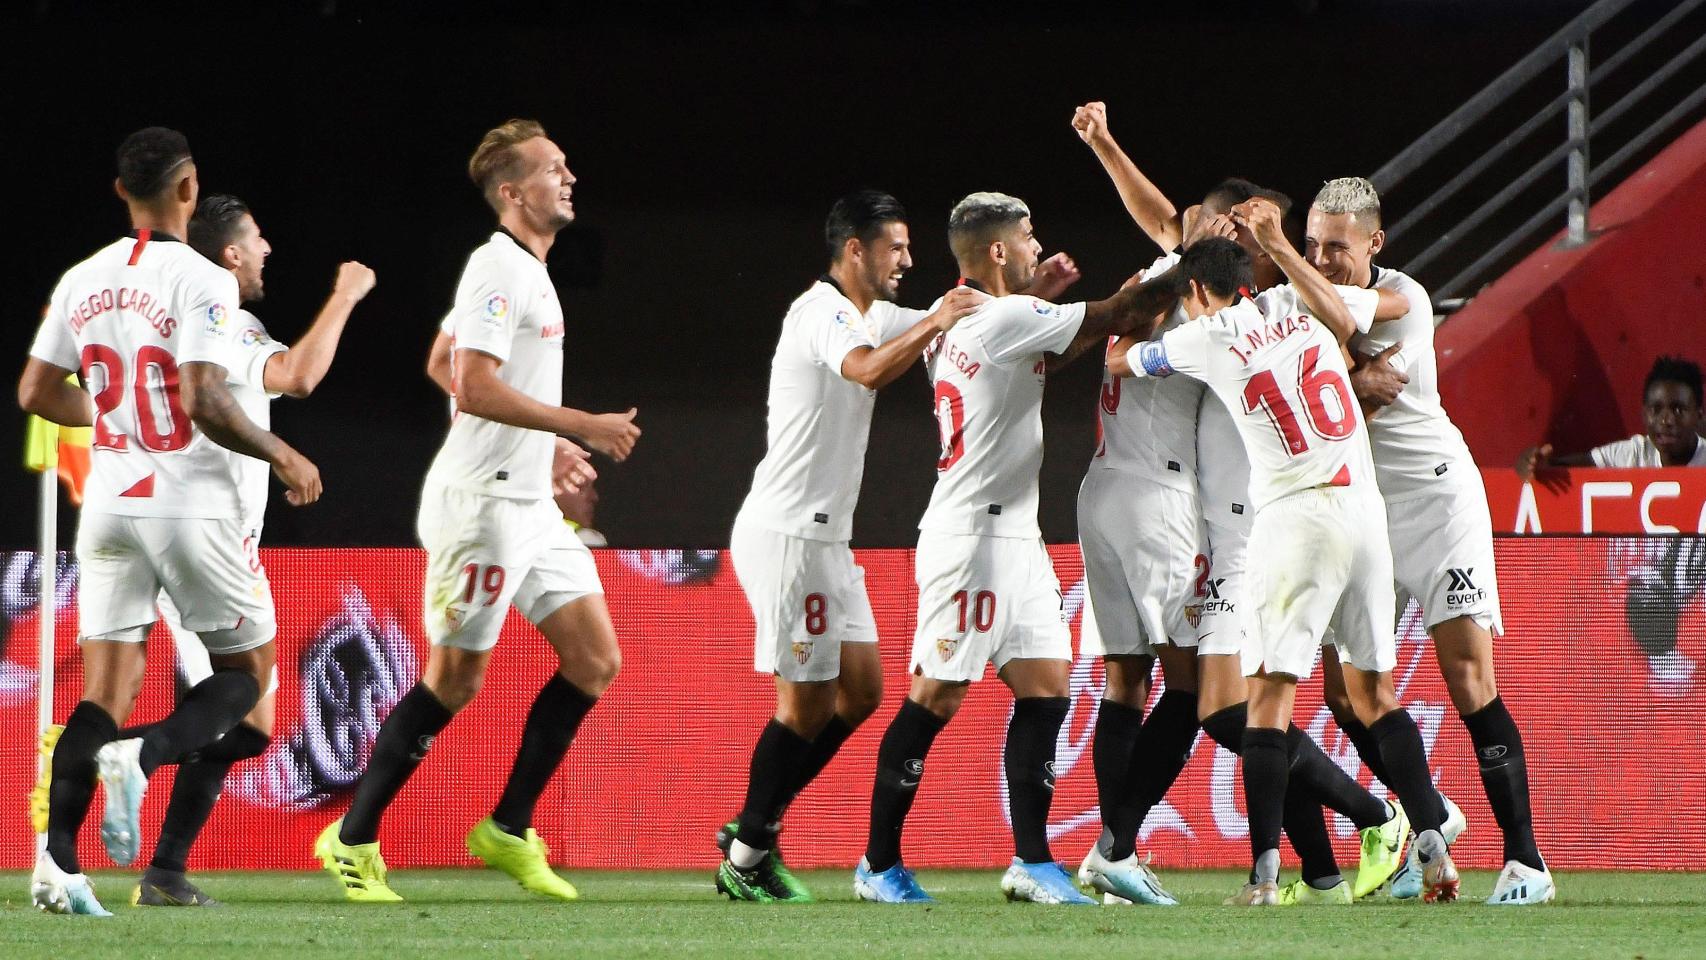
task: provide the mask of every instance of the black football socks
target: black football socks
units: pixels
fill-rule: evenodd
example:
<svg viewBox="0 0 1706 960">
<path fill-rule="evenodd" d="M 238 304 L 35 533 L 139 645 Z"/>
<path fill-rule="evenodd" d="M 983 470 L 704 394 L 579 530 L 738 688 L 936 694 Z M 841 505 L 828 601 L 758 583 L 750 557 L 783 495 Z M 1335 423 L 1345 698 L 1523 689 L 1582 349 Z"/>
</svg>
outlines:
<svg viewBox="0 0 1706 960">
<path fill-rule="evenodd" d="M 74 874 L 82 872 L 76 849 L 76 840 L 94 794 L 97 772 L 96 755 L 100 748 L 114 739 L 118 731 L 115 721 L 104 709 L 90 701 L 80 701 L 68 717 L 53 751 L 46 849 L 58 867 L 65 872 Z"/>
<path fill-rule="evenodd" d="M 1009 810 L 1013 828 L 1016 856 L 1025 863 L 1053 862 L 1047 836 L 1047 822 L 1054 789 L 1054 764 L 1059 731 L 1070 709 L 1069 697 L 1024 697 L 1016 699 L 1007 732 L 1004 755 L 1004 768 L 1009 791 Z"/>
<path fill-rule="evenodd" d="M 176 774 L 160 833 L 149 867 L 150 872 L 161 871 L 171 874 L 183 874 L 190 849 L 212 813 L 229 770 L 238 761 L 260 756 L 270 743 L 270 737 L 251 726 L 240 723 L 219 740 L 183 759 Z"/>
<path fill-rule="evenodd" d="M 1504 856 L 1507 861 L 1515 860 L 1535 869 L 1544 869 L 1534 836 L 1526 764 L 1521 734 L 1500 697 L 1496 697 L 1479 711 L 1462 717 L 1472 739 L 1485 792 L 1504 837 Z"/>
<path fill-rule="evenodd" d="M 905 699 L 879 744 L 870 818 L 870 830 L 865 858 L 868 868 L 874 872 L 883 872 L 900 862 L 902 828 L 916 795 L 924 770 L 925 759 L 936 737 L 947 722 L 911 699 Z"/>
<path fill-rule="evenodd" d="M 357 785 L 354 798 L 344 817 L 339 836 L 341 842 L 352 845 L 377 841 L 379 820 L 383 812 L 425 757 L 434 739 L 449 723 L 453 715 L 423 684 L 418 683 L 401 698 L 383 723 L 375 740 L 369 762 Z"/>
<path fill-rule="evenodd" d="M 537 695 L 528 713 L 512 770 L 491 817 L 499 828 L 517 837 L 523 837 L 531 826 L 534 809 L 547 784 L 562 762 L 582 721 L 598 701 L 555 672 Z"/>
</svg>

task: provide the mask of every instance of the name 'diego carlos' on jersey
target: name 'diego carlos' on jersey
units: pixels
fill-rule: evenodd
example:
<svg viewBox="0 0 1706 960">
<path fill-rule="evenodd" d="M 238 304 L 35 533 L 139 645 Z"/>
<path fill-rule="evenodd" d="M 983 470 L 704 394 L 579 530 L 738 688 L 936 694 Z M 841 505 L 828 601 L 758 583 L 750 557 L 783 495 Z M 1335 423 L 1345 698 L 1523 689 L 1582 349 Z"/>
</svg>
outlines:
<svg viewBox="0 0 1706 960">
<path fill-rule="evenodd" d="M 1331 330 L 1306 311 L 1293 286 L 1281 285 L 1164 333 L 1160 339 L 1139 345 L 1139 363 L 1148 376 L 1182 373 L 1204 382 L 1231 412 L 1251 462 L 1250 495 L 1256 510 L 1284 495 L 1313 487 L 1336 485 L 1365 485 L 1374 490 L 1374 472 L 1361 411 L 1352 394 L 1340 344 Z M 1338 286 L 1359 330 L 1368 330 L 1378 298 L 1376 291 Z"/>
<path fill-rule="evenodd" d="M 236 454 L 218 445 L 193 426 L 180 401 L 180 366 L 203 361 L 226 368 L 229 377 L 239 381 L 251 372 L 232 351 L 238 332 L 238 290 L 235 277 L 175 239 L 141 232 L 108 245 L 66 272 L 55 288 L 30 355 L 62 369 L 80 370 L 94 403 L 91 471 L 85 492 L 84 511 L 142 517 L 226 519 L 240 516 Z"/>
</svg>

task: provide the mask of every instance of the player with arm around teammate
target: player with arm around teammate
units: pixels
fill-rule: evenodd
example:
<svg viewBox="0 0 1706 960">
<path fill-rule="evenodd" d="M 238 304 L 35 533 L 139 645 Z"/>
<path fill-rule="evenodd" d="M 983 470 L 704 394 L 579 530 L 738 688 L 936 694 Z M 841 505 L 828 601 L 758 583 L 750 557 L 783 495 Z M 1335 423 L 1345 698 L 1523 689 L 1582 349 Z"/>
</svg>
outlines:
<svg viewBox="0 0 1706 960">
<path fill-rule="evenodd" d="M 321 832 L 315 851 L 351 901 L 396 902 L 377 843 L 380 816 L 423 759 L 433 739 L 478 691 L 507 610 L 512 603 L 536 626 L 557 654 L 558 668 L 543 686 L 527 714 L 512 771 L 491 814 L 473 827 L 466 841 L 471 854 L 514 878 L 529 891 L 562 900 L 577 899 L 578 891 L 549 868 L 546 846 L 531 826 L 536 802 L 566 754 L 580 723 L 615 677 L 621 657 L 592 555 L 567 526 L 551 498 L 555 435 L 574 435 L 618 461 L 630 453 L 639 435 L 633 412 L 595 415 L 562 406 L 563 312 L 543 261 L 557 233 L 573 220 L 572 176 L 562 152 L 535 121 L 512 120 L 488 132 L 470 160 L 468 173 L 498 217 L 498 229 L 468 260 L 453 305 L 453 386 L 457 411 L 423 488 L 418 531 L 429 556 L 422 606 L 431 649 L 424 675 L 384 720 L 348 813 Z"/>
<path fill-rule="evenodd" d="M 1419 729 L 1397 701 L 1390 673 L 1393 663 L 1391 555 L 1360 408 L 1351 396 L 1342 345 L 1372 322 L 1378 293 L 1335 287 L 1306 265 L 1282 235 L 1278 207 L 1258 197 L 1233 209 L 1290 281 L 1247 300 L 1237 292 L 1249 277 L 1247 253 L 1225 241 L 1211 238 L 1189 249 L 1176 269 L 1190 286 L 1184 301 L 1197 319 L 1139 347 L 1139 365 L 1147 376 L 1184 373 L 1202 380 L 1233 413 L 1251 463 L 1250 497 L 1255 507 L 1249 546 L 1252 607 L 1246 626 L 1254 638 L 1244 651 L 1245 673 L 1253 678 L 1241 753 L 1255 877 L 1231 902 L 1260 906 L 1278 903 L 1278 841 L 1291 762 L 1287 738 L 1298 679 L 1308 676 L 1323 636 L 1332 627 L 1346 662 L 1345 681 L 1359 716 L 1370 726 L 1417 832 L 1427 900 L 1454 900 L 1459 880 L 1439 831 L 1445 812 L 1432 785 Z"/>
<path fill-rule="evenodd" d="M 1543 904 L 1555 896 L 1554 883 L 1535 842 L 1521 732 L 1496 689 L 1492 640 L 1502 632 L 1490 515 L 1480 474 L 1462 437 L 1441 404 L 1433 344 L 1434 316 L 1427 292 L 1408 275 L 1372 262 L 1384 242 L 1379 196 L 1370 181 L 1353 177 L 1326 182 L 1310 206 L 1306 231 L 1306 251 L 1310 264 L 1332 283 L 1400 292 L 1413 305 L 1402 318 L 1376 323 L 1352 344 L 1359 355 L 1387 353 L 1389 363 L 1407 376 L 1401 393 L 1367 420 L 1376 475 L 1385 503 L 1398 588 L 1418 600 L 1453 705 L 1471 736 L 1486 796 L 1504 835 L 1504 867 L 1486 903 L 1497 905 Z M 1390 784 L 1370 730 L 1358 719 L 1336 670 L 1324 671 L 1324 696 L 1337 721 L 1376 776 Z M 1394 897 L 1415 897 L 1423 892 L 1422 873 L 1413 853 L 1391 887 Z M 1448 801 L 1444 840 L 1454 843 L 1465 825 L 1460 811 Z M 1331 661 L 1336 652 L 1328 646 L 1322 656 Z"/>
<path fill-rule="evenodd" d="M 811 894 L 782 864 L 774 841 L 784 811 L 881 701 L 882 681 L 876 627 L 862 576 L 849 545 L 876 391 L 916 363 L 924 347 L 988 297 L 966 287 L 950 291 L 933 314 L 899 307 L 891 302 L 911 261 L 905 210 L 888 194 L 867 189 L 841 198 L 832 207 L 825 226 L 829 269 L 789 306 L 772 363 L 768 403 L 767 450 L 734 524 L 730 554 L 756 623 L 754 669 L 774 677 L 777 708 L 753 747 L 744 808 L 718 838 L 725 855 L 716 875 L 716 887 L 732 899 L 766 902 L 810 902 Z"/>
<path fill-rule="evenodd" d="M 1243 673 L 1246 547 L 1250 524 L 1249 461 L 1230 412 L 1193 379 L 1134 377 L 1132 349 L 1141 338 L 1126 336 L 1109 344 L 1098 413 L 1104 442 L 1080 492 L 1080 536 L 1097 630 L 1085 643 L 1085 653 L 1103 655 L 1108 684 L 1097 713 L 1094 754 L 1104 831 L 1079 866 L 1078 881 L 1112 898 L 1164 905 L 1172 900 L 1134 850 L 1137 830 L 1186 765 L 1199 723 L 1211 739 L 1230 752 L 1239 753 L 1247 720 L 1247 686 Z M 1406 819 L 1400 806 L 1377 799 L 1341 770 L 1304 731 L 1292 724 L 1287 731 L 1295 771 L 1285 813 L 1285 830 L 1303 860 L 1303 877 L 1281 890 L 1280 903 L 1345 903 L 1376 888 L 1401 867 Z M 1106 106 L 1096 101 L 1075 109 L 1073 125 L 1116 186 L 1130 215 L 1164 252 L 1141 276 L 1157 277 L 1179 262 L 1181 249 L 1210 236 L 1235 240 L 1250 256 L 1254 291 L 1284 283 L 1284 276 L 1247 227 L 1231 218 L 1232 207 L 1255 196 L 1269 197 L 1285 212 L 1290 200 L 1240 178 L 1224 179 L 1183 215 L 1146 179 L 1109 133 Z M 1323 803 L 1346 817 L 1362 832 L 1361 860 L 1354 887 L 1341 876 L 1321 809 Z M 1152 661 L 1159 657 L 1165 670 L 1166 690 L 1145 718 Z M 1159 329 L 1171 329 L 1192 319 L 1181 301 L 1169 306 Z M 1400 316 L 1408 305 L 1395 295 L 1383 295 L 1376 316 Z M 1133 505 L 1153 502 L 1150 509 L 1131 516 Z"/>
<path fill-rule="evenodd" d="M 1016 857 L 1000 883 L 1007 898 L 1047 903 L 1090 904 L 1051 856 L 1046 832 L 1056 737 L 1069 708 L 1070 635 L 1062 614 L 1060 589 L 1037 526 L 1038 472 L 1042 458 L 1041 401 L 1049 354 L 1066 355 L 1133 328 L 1177 295 L 1156 285 L 1138 285 L 1100 302 L 1059 305 L 1029 295 L 1041 254 L 1027 207 L 1013 196 L 976 192 L 957 204 L 949 219 L 949 240 L 966 283 L 994 297 L 931 345 L 927 358 L 941 443 L 937 483 L 922 521 L 915 565 L 920 600 L 907 696 L 879 746 L 868 846 L 853 879 L 857 897 L 880 902 L 927 902 L 931 899 L 901 861 L 901 830 L 921 781 L 928 749 L 990 662 L 1016 698 L 1005 745 L 1005 767 Z"/>
<path fill-rule="evenodd" d="M 20 406 L 58 424 L 94 426 L 90 476 L 78 528 L 80 650 L 84 665 L 84 690 L 54 748 L 46 840 L 32 879 L 32 901 L 49 912 L 105 915 L 79 865 L 75 842 L 92 797 L 97 770 L 107 798 L 100 832 L 110 857 L 126 865 L 138 855 L 140 802 L 155 769 L 219 739 L 253 709 L 274 666 L 274 610 L 264 572 L 251 567 L 244 550 L 234 452 L 266 460 L 287 486 L 292 504 L 313 503 L 321 489 L 317 468 L 293 448 L 249 420 L 231 396 L 226 380 L 248 373 L 235 367 L 237 282 L 182 243 L 200 190 L 187 139 L 179 132 L 153 126 L 130 135 L 119 148 L 115 190 L 127 206 L 134 231 L 67 271 L 56 288 L 19 384 Z M 137 737 L 115 739 L 134 707 L 146 667 L 145 644 L 163 588 L 211 654 L 213 674 L 192 688 L 169 715 Z M 81 371 L 84 389 L 66 382 L 73 370 Z"/>
</svg>

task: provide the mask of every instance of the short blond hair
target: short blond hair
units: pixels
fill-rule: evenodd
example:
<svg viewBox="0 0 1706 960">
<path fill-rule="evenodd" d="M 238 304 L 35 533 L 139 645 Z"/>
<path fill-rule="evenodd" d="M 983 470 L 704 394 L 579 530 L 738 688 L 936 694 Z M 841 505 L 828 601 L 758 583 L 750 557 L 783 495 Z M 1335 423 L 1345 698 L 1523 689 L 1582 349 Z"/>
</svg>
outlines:
<svg viewBox="0 0 1706 960">
<path fill-rule="evenodd" d="M 1316 195 L 1312 205 L 1323 213 L 1332 214 L 1350 214 L 1357 222 L 1371 233 L 1382 227 L 1382 215 L 1380 199 L 1375 187 L 1369 180 L 1358 177 L 1346 177 L 1327 181 Z"/>
<path fill-rule="evenodd" d="M 519 156 L 514 147 L 529 140 L 546 136 L 544 128 L 537 121 L 526 119 L 511 119 L 487 132 L 469 160 L 468 171 L 470 178 L 480 189 L 489 204 L 501 213 L 501 204 L 497 195 L 499 184 L 520 177 Z"/>
</svg>

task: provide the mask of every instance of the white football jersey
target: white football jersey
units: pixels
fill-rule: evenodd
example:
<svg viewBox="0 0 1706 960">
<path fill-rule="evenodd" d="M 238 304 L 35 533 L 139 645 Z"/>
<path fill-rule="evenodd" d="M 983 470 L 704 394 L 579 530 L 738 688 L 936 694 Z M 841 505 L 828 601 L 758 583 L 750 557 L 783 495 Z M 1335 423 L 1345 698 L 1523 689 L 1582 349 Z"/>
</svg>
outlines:
<svg viewBox="0 0 1706 960">
<path fill-rule="evenodd" d="M 1250 495 L 1256 510 L 1288 494 L 1319 486 L 1374 484 L 1373 468 L 1360 408 L 1350 391 L 1348 370 L 1333 332 L 1306 311 L 1293 286 L 1280 285 L 1175 329 L 1139 346 L 1141 367 L 1152 377 L 1181 372 L 1204 382 L 1233 413 L 1251 463 Z M 1338 287 L 1360 330 L 1368 330 L 1378 295 L 1355 287 Z"/>
<path fill-rule="evenodd" d="M 1185 492 L 1195 493 L 1197 468 L 1196 413 L 1205 391 L 1201 382 L 1190 378 L 1117 377 L 1104 366 L 1099 403 L 1099 444 L 1090 467 L 1124 471 Z M 1170 253 L 1158 259 L 1142 273 L 1146 280 L 1158 276 L 1179 262 L 1179 253 Z M 1162 333 L 1189 321 L 1182 308 L 1175 307 L 1159 329 Z"/>
<path fill-rule="evenodd" d="M 1199 500 L 1205 519 L 1212 527 L 1227 527 L 1248 532 L 1254 513 L 1250 495 L 1250 460 L 1237 424 L 1227 406 L 1210 390 L 1203 390 L 1196 418 Z"/>
<path fill-rule="evenodd" d="M 506 231 L 499 230 L 471 255 L 459 282 L 452 311 L 442 327 L 452 336 L 452 377 L 457 380 L 455 351 L 471 348 L 498 359 L 497 376 L 503 383 L 545 405 L 562 405 L 564 315 L 546 266 Z M 518 427 L 455 411 L 447 437 L 429 469 L 427 483 L 493 496 L 523 499 L 550 498 L 554 436 L 549 432 Z"/>
<path fill-rule="evenodd" d="M 859 492 L 876 392 L 842 377 L 843 359 L 857 347 L 875 347 L 901 334 L 927 313 L 877 300 L 863 316 L 827 275 L 794 300 L 786 315 L 771 367 L 768 400 L 767 453 L 756 469 L 751 489 L 741 508 L 741 518 L 765 529 L 807 539 L 844 542 L 850 540 L 853 515 Z"/>
<path fill-rule="evenodd" d="M 1403 345 L 1390 361 L 1410 379 L 1394 402 L 1367 420 L 1376 473 L 1382 493 L 1389 498 L 1419 492 L 1449 470 L 1475 470 L 1473 459 L 1462 436 L 1441 405 L 1438 389 L 1438 369 L 1434 346 L 1434 316 L 1428 293 L 1418 282 L 1398 271 L 1374 267 L 1371 288 L 1392 290 L 1408 298 L 1412 308 L 1400 319 L 1376 322 L 1353 345 L 1359 354 L 1375 354 L 1401 341 Z"/>
<path fill-rule="evenodd" d="M 286 345 L 272 339 L 262 322 L 248 310 L 237 311 L 237 333 L 232 348 L 235 367 L 242 374 L 228 377 L 228 386 L 233 396 L 248 417 L 260 428 L 270 430 L 270 402 L 279 395 L 264 388 L 264 370 L 271 357 L 288 349 Z M 265 461 L 235 453 L 233 457 L 238 473 L 241 514 L 245 530 L 259 531 L 263 522 L 269 489 L 271 466 Z"/>
<path fill-rule="evenodd" d="M 30 355 L 60 368 L 80 371 L 95 404 L 90 472 L 83 510 L 128 516 L 224 519 L 241 515 L 234 454 L 204 435 L 183 411 L 179 393 L 179 366 L 193 361 L 222 365 L 234 380 L 248 375 L 231 355 L 237 332 L 238 291 L 235 277 L 174 238 L 139 230 L 134 236 L 111 243 L 65 273 L 55 289 Z"/>
<path fill-rule="evenodd" d="M 1602 468 L 1657 468 L 1663 466 L 1660 452 L 1647 435 L 1643 433 L 1593 448 L 1590 453 L 1594 466 Z M 1691 467 L 1706 467 L 1706 441 L 1697 441 L 1693 455 L 1685 466 Z"/>
<path fill-rule="evenodd" d="M 1046 354 L 1064 352 L 1080 330 L 1086 309 L 1083 303 L 1060 305 L 1020 294 L 992 299 L 933 342 L 925 353 L 928 374 L 934 385 L 934 403 L 941 445 L 937 479 L 929 505 L 919 525 L 920 529 L 957 534 L 1034 538 L 1041 536 L 1037 521 L 1038 476 L 1043 456 L 1043 436 L 1040 410 L 1046 376 Z"/>
</svg>

